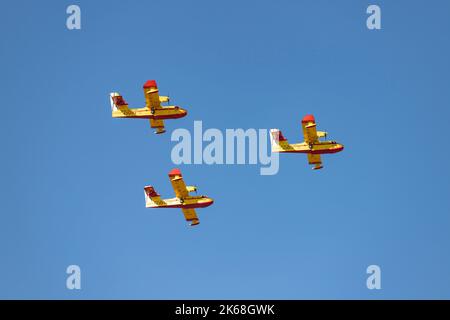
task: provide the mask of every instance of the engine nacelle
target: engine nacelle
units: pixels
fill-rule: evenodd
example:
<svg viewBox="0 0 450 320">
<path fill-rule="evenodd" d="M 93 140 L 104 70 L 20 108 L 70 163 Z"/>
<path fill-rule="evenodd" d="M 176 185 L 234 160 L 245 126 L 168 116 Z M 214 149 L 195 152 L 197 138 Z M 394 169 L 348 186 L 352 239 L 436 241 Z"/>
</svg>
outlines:
<svg viewBox="0 0 450 320">
<path fill-rule="evenodd" d="M 168 96 L 159 96 L 159 99 L 161 103 L 168 103 L 170 101 L 170 97 Z"/>
<path fill-rule="evenodd" d="M 197 191 L 197 187 L 195 186 L 188 186 L 186 187 L 188 192 L 196 192 Z"/>
</svg>

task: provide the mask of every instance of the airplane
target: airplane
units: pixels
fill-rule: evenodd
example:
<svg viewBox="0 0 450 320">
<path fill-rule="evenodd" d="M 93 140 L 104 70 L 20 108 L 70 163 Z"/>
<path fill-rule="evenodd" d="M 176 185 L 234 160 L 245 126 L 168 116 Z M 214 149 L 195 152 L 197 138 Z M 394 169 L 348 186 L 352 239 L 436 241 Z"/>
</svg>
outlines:
<svg viewBox="0 0 450 320">
<path fill-rule="evenodd" d="M 194 226 L 199 224 L 199 220 L 195 210 L 195 208 L 202 208 L 207 207 L 213 204 L 214 200 L 206 196 L 192 196 L 188 193 L 197 191 L 197 186 L 186 186 L 180 170 L 176 168 L 169 172 L 169 177 L 176 196 L 175 198 L 165 199 L 161 199 L 160 195 L 155 190 L 153 186 L 145 186 L 144 189 L 145 194 L 146 208 L 181 208 L 181 209 L 187 222 L 191 222 L 189 226 Z"/>
<path fill-rule="evenodd" d="M 343 150 L 344 146 L 334 141 L 320 141 L 319 138 L 324 138 L 327 136 L 327 132 L 321 131 L 317 131 L 315 119 L 313 115 L 306 115 L 302 120 L 302 126 L 304 138 L 304 142 L 293 144 L 289 144 L 287 140 L 279 129 L 271 129 L 271 138 L 272 152 L 289 153 L 306 153 L 309 164 L 314 165 L 313 170 L 323 169 L 321 158 L 321 154 L 337 153 Z"/>
<path fill-rule="evenodd" d="M 148 80 L 143 86 L 144 93 L 146 102 L 146 106 L 143 108 L 129 109 L 128 104 L 118 92 L 114 92 L 110 93 L 110 99 L 113 118 L 132 118 L 149 119 L 151 127 L 156 129 L 155 134 L 161 134 L 165 132 L 164 119 L 173 119 L 185 117 L 188 111 L 178 106 L 162 106 L 161 103 L 168 103 L 171 99 L 167 96 L 159 96 L 158 92 L 158 88 L 155 80 Z"/>
</svg>

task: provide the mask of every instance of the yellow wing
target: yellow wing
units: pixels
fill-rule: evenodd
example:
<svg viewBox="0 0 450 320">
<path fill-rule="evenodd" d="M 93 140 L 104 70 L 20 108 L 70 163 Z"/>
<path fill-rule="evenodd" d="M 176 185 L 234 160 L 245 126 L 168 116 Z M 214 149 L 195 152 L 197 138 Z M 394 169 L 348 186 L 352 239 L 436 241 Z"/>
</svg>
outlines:
<svg viewBox="0 0 450 320">
<path fill-rule="evenodd" d="M 313 115 L 306 115 L 302 120 L 302 126 L 304 138 L 304 141 L 309 144 L 313 144 L 318 142 L 318 136 L 316 127 L 316 123 Z"/>
<path fill-rule="evenodd" d="M 169 172 L 169 177 L 176 196 L 177 197 L 181 199 L 187 198 L 189 195 L 189 193 L 181 174 L 180 170 L 178 169 L 173 169 L 173 170 Z"/>
<path fill-rule="evenodd" d="M 151 120 L 150 121 L 151 128 L 155 128 L 156 129 L 155 133 L 157 134 L 164 133 L 165 131 L 164 121 L 162 120 L 149 119 Z"/>
<path fill-rule="evenodd" d="M 159 91 L 155 80 L 150 80 L 145 83 L 143 87 L 146 103 L 146 107 L 153 110 L 160 109 L 162 109 L 159 95 Z"/>
<path fill-rule="evenodd" d="M 304 135 L 304 141 L 309 144 L 312 143 L 317 143 L 318 141 L 318 137 L 315 123 L 310 124 L 304 125 L 303 129 Z"/>
<path fill-rule="evenodd" d="M 312 164 L 316 166 L 313 169 L 315 170 L 323 168 L 320 154 L 314 154 L 308 153 L 307 155 L 309 164 Z"/>
<path fill-rule="evenodd" d="M 183 207 L 182 211 L 185 217 L 186 221 L 191 222 L 190 226 L 194 226 L 199 224 L 199 220 L 194 209 L 184 209 Z"/>
</svg>

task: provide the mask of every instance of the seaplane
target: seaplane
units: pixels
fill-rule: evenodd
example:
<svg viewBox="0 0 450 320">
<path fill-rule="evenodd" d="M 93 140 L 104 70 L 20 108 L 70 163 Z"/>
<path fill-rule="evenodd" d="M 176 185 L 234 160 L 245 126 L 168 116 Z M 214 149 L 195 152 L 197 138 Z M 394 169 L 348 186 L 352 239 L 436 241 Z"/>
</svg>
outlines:
<svg viewBox="0 0 450 320">
<path fill-rule="evenodd" d="M 323 169 L 321 154 L 328 154 L 340 152 L 344 149 L 343 145 L 334 141 L 321 141 L 320 138 L 326 138 L 329 133 L 322 131 L 317 131 L 315 119 L 313 115 L 306 115 L 302 120 L 302 126 L 304 141 L 296 144 L 290 144 L 279 129 L 271 129 L 271 142 L 272 152 L 287 153 L 303 153 L 307 154 L 307 158 L 310 165 L 314 165 L 313 170 Z"/>
<path fill-rule="evenodd" d="M 133 109 L 129 108 L 128 104 L 118 92 L 114 92 L 110 93 L 110 100 L 113 118 L 128 118 L 149 119 L 151 128 L 154 128 L 156 134 L 161 134 L 165 132 L 164 120 L 181 118 L 187 115 L 187 111 L 179 106 L 163 106 L 162 103 L 169 103 L 170 99 L 169 96 L 160 96 L 158 88 L 155 80 L 148 80 L 143 86 L 143 88 L 146 104 L 145 108 L 137 108 Z"/>
<path fill-rule="evenodd" d="M 169 172 L 169 178 L 175 193 L 175 198 L 161 199 L 160 195 L 155 190 L 153 186 L 145 186 L 144 188 L 146 208 L 180 208 L 184 215 L 186 221 L 190 222 L 190 226 L 195 226 L 200 223 L 197 215 L 195 209 L 207 207 L 213 204 L 214 200 L 204 195 L 198 196 L 189 195 L 192 192 L 197 192 L 197 186 L 186 186 L 180 170 L 176 168 Z"/>
</svg>

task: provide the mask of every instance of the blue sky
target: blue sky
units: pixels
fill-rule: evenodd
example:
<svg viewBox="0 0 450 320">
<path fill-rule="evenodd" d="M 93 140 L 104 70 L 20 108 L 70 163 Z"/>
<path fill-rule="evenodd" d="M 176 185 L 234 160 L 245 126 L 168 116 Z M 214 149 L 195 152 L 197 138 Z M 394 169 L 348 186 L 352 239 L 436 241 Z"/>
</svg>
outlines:
<svg viewBox="0 0 450 320">
<path fill-rule="evenodd" d="M 368 1 L 227 1 L 76 1 L 10 1 L 2 5 L 1 34 L 2 141 L 0 239 L 0 298 L 40 298 L 251 299 L 309 299 L 450 298 L 450 242 L 449 155 L 448 140 L 450 55 L 448 1 L 376 1 L 382 11 L 382 30 L 370 31 L 366 27 Z M 143 186 L 151 184 L 165 197 L 174 195 L 166 173 L 172 168 L 170 132 L 177 128 L 193 129 L 193 120 L 202 120 L 204 128 L 280 128 L 291 142 L 301 141 L 300 119 L 306 114 L 314 113 L 320 129 L 330 132 L 330 137 L 346 145 L 343 153 L 323 156 L 325 169 L 312 172 L 304 155 L 282 155 L 277 176 L 259 176 L 259 165 L 181 165 L 186 183 L 199 185 L 199 192 L 215 198 L 214 206 L 197 211 L 202 222 L 198 228 L 188 228 L 179 210 L 157 211 L 144 208 Z M 111 119 L 108 92 L 119 90 L 133 107 L 144 103 L 141 86 L 148 79 L 156 79 L 162 93 L 170 93 L 174 102 L 188 109 L 188 117 L 167 123 L 168 134 L 155 136 L 146 121 Z M 82 8 L 82 30 L 66 30 L 66 7 L 74 3 Z M 65 289 L 67 265 L 79 264 L 82 274 L 82 291 Z M 373 263 L 382 269 L 382 290 L 366 289 L 366 268 Z"/>
</svg>

